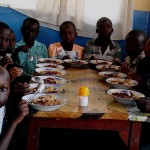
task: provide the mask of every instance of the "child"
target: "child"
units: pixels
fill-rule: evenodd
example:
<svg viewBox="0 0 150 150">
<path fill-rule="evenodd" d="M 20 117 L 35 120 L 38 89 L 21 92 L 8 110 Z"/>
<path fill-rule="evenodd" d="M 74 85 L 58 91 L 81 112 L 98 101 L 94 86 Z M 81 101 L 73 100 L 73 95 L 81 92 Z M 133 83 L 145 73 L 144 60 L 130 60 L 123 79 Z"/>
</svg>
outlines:
<svg viewBox="0 0 150 150">
<path fill-rule="evenodd" d="M 146 87 L 145 88 L 145 95 L 150 97 L 150 67 L 149 69 L 150 63 L 150 41 L 149 39 L 146 43 L 144 50 L 145 56 L 141 61 L 139 61 L 137 68 L 137 72 L 140 76 L 142 80 Z"/>
<path fill-rule="evenodd" d="M 62 40 L 61 42 L 50 44 L 48 49 L 49 53 L 50 58 L 51 57 L 55 57 L 59 59 L 82 59 L 83 57 L 83 52 L 84 48 L 78 45 L 74 44 L 74 41 L 77 35 L 76 28 L 74 24 L 75 23 L 73 23 L 69 21 L 66 21 L 62 23 L 60 27 L 60 36 Z"/>
<path fill-rule="evenodd" d="M 11 30 L 10 37 L 10 43 L 8 49 L 7 47 L 7 52 L 11 58 L 12 53 L 15 51 L 16 39 L 15 32 L 14 34 L 13 30 Z"/>
<path fill-rule="evenodd" d="M 111 36 L 113 32 L 113 30 L 112 23 L 110 19 L 105 17 L 101 17 L 97 22 L 96 28 L 97 26 L 96 32 L 98 35 L 99 36 L 95 39 L 90 40 L 86 42 L 85 48 L 84 59 L 101 59 L 109 61 L 119 62 L 121 61 L 120 54 L 120 46 L 115 42 L 111 40 Z"/>
<path fill-rule="evenodd" d="M 138 68 L 138 73 L 140 74 L 144 74 L 142 75 L 146 74 L 144 75 L 148 74 L 147 75 L 149 74 L 150 76 L 150 68 L 147 66 L 150 66 L 150 41 L 149 39 L 146 43 L 144 50 L 145 56 L 139 63 Z"/>
<path fill-rule="evenodd" d="M 139 30 L 133 30 L 129 32 L 126 37 L 126 49 L 128 56 L 125 58 L 125 62 L 123 62 L 121 67 L 121 71 L 127 74 L 128 76 L 128 78 L 135 80 L 138 82 L 138 85 L 133 87 L 133 89 L 144 94 L 148 93 L 147 92 L 145 85 L 142 80 L 140 74 L 138 72 L 137 67 L 140 61 L 145 57 L 144 52 L 144 47 L 147 40 L 147 36 L 146 35 L 143 31 Z"/>
<path fill-rule="evenodd" d="M 147 40 L 147 36 L 146 35 L 143 31 L 137 30 L 133 30 L 129 32 L 126 37 L 126 50 L 128 55 L 125 59 L 125 63 L 122 64 L 121 69 L 124 72 L 128 74 L 137 73 L 137 66 L 140 60 L 141 60 L 145 57 L 144 52 L 144 47 Z"/>
<path fill-rule="evenodd" d="M 0 67 L 0 99 L 0 109 L 1 113 L 0 114 L 1 118 L 0 123 L 0 131 L 2 130 L 0 133 L 0 149 L 5 150 L 7 150 L 8 147 L 14 132 L 17 126 L 29 112 L 28 106 L 26 101 L 21 101 L 18 105 L 17 111 L 16 109 L 15 111 L 15 116 L 12 115 L 13 117 L 11 121 L 10 121 L 8 126 L 4 128 L 4 130 L 3 130 L 2 125 L 4 120 L 5 110 L 5 106 L 4 106 L 6 103 L 9 95 L 10 87 L 10 78 L 8 73 L 1 65 Z"/>
<path fill-rule="evenodd" d="M 17 48 L 13 54 L 12 59 L 18 64 L 27 68 L 28 69 L 24 69 L 25 72 L 30 74 L 31 76 L 35 70 L 36 62 L 37 64 L 37 59 L 41 57 L 47 58 L 48 56 L 48 54 L 47 49 L 45 45 L 37 41 L 36 39 L 39 33 L 39 29 L 40 25 L 38 21 L 39 20 L 37 20 L 33 18 L 26 18 L 23 22 L 23 27 L 22 25 L 21 30 L 23 37 L 23 39 L 17 43 L 16 44 L 16 48 Z"/>
</svg>

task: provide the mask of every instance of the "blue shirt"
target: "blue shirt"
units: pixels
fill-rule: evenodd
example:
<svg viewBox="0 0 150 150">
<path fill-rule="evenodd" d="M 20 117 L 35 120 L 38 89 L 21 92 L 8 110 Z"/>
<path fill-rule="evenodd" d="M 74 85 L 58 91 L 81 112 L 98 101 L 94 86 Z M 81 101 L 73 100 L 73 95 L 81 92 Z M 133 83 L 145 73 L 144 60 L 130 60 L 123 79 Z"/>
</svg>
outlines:
<svg viewBox="0 0 150 150">
<path fill-rule="evenodd" d="M 18 54 L 17 62 L 16 63 L 23 66 L 27 68 L 28 69 L 24 69 L 25 72 L 31 75 L 34 73 L 38 59 L 39 58 L 48 58 L 48 53 L 47 48 L 44 44 L 39 42 L 35 40 L 34 44 L 33 45 L 27 53 L 26 53 L 22 51 L 21 50 Z M 17 43 L 16 44 L 16 48 L 23 45 L 26 45 L 26 43 L 22 40 Z M 33 55 L 33 61 L 30 61 L 28 55 L 29 57 L 29 53 L 32 57 Z"/>
</svg>

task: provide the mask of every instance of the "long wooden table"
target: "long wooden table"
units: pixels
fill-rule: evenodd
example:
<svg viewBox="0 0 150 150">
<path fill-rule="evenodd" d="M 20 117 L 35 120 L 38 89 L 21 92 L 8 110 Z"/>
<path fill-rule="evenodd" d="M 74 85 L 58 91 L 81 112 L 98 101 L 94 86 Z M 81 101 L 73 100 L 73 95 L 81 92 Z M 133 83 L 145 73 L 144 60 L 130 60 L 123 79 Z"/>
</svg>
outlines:
<svg viewBox="0 0 150 150">
<path fill-rule="evenodd" d="M 128 117 L 129 116 L 125 106 L 113 100 L 114 99 L 105 92 L 109 89 L 109 85 L 99 76 L 97 71 L 90 69 L 67 69 L 67 74 L 61 77 L 65 78 L 68 82 L 60 87 L 65 88 L 65 94 L 60 94 L 68 99 L 68 103 L 56 110 L 48 112 L 35 112 L 30 114 L 28 134 L 28 139 L 27 150 L 38 150 L 38 146 L 39 138 L 40 128 L 56 128 L 77 129 L 84 129 L 105 130 L 109 130 L 118 131 L 121 137 L 126 144 L 130 150 L 139 150 L 139 143 L 140 139 L 141 129 L 142 122 L 132 121 L 129 120 Z M 90 87 L 89 88 L 90 93 L 89 98 L 89 103 L 88 107 L 79 107 L 79 96 L 78 94 L 80 86 L 84 86 L 82 85 Z"/>
</svg>

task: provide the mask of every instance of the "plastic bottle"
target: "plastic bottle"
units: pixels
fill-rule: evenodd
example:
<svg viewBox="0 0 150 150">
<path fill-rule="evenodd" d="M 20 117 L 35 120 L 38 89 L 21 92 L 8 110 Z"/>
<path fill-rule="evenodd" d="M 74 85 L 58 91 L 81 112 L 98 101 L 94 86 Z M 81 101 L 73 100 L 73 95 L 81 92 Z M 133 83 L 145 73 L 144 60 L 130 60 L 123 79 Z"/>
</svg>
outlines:
<svg viewBox="0 0 150 150">
<path fill-rule="evenodd" d="M 88 102 L 89 90 L 87 86 L 81 86 L 79 90 L 79 106 L 88 106 Z"/>
</svg>

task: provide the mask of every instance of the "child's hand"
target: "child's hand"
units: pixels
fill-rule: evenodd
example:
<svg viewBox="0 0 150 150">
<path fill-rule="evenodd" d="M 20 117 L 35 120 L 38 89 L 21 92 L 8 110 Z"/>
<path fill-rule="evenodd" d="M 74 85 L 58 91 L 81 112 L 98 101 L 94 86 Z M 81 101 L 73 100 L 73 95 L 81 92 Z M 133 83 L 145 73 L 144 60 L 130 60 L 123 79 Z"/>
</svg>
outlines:
<svg viewBox="0 0 150 150">
<path fill-rule="evenodd" d="M 26 101 L 22 100 L 22 102 L 21 100 L 17 106 L 17 109 L 15 114 L 17 115 L 15 117 L 14 120 L 17 124 L 21 122 L 25 116 L 27 116 L 29 114 L 29 110 L 28 105 Z"/>
<path fill-rule="evenodd" d="M 10 57 L 6 56 L 1 59 L 1 64 L 4 68 L 8 68 L 7 67 L 9 64 L 13 64 L 14 63 L 12 59 Z"/>
<path fill-rule="evenodd" d="M 13 89 L 12 89 L 14 93 L 18 95 L 23 95 L 21 96 L 28 94 L 30 89 L 30 87 L 29 89 L 30 85 L 26 83 L 20 84 L 22 83 L 17 83 L 13 85 L 12 86 Z"/>
<path fill-rule="evenodd" d="M 127 67 L 125 62 L 123 62 L 120 67 L 121 72 L 128 74 L 129 70 L 128 67 Z"/>
<path fill-rule="evenodd" d="M 23 45 L 17 48 L 18 51 L 24 51 L 22 52 L 27 53 L 28 49 L 29 51 L 30 46 L 26 45 Z"/>
<path fill-rule="evenodd" d="M 12 81 L 17 77 L 21 75 L 23 71 L 20 69 L 16 67 L 14 67 L 8 70 L 8 71 L 10 75 L 11 81 Z"/>
</svg>

